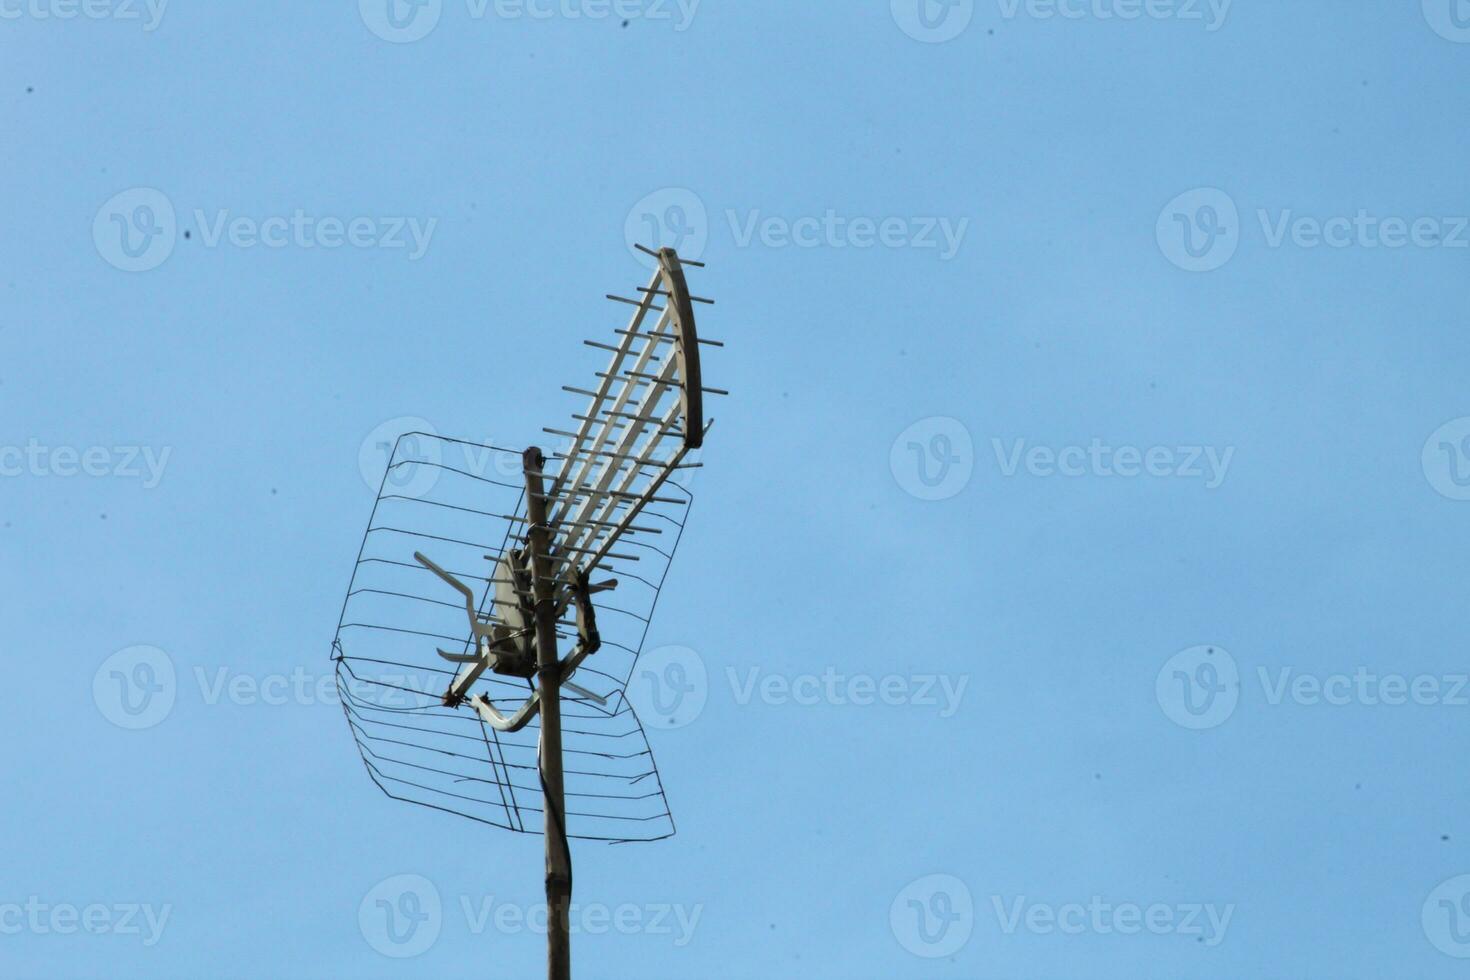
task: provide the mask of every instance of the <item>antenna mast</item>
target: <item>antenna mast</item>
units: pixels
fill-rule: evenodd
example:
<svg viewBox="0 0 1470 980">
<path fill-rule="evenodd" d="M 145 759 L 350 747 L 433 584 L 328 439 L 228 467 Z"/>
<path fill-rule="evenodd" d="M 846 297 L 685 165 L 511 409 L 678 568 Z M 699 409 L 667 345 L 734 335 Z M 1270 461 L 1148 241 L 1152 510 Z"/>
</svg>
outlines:
<svg viewBox="0 0 1470 980">
<path fill-rule="evenodd" d="M 556 639 L 556 591 L 549 561 L 551 546 L 543 474 L 545 459 L 539 448 L 527 449 L 523 457 L 529 523 L 528 536 L 535 595 L 535 634 L 537 641 L 537 686 L 541 707 L 541 731 L 539 765 L 545 811 L 546 891 L 548 911 L 548 978 L 555 980 L 570 978 L 570 905 L 573 887 L 570 848 L 566 830 L 561 721 L 560 690 L 563 680 Z"/>
</svg>

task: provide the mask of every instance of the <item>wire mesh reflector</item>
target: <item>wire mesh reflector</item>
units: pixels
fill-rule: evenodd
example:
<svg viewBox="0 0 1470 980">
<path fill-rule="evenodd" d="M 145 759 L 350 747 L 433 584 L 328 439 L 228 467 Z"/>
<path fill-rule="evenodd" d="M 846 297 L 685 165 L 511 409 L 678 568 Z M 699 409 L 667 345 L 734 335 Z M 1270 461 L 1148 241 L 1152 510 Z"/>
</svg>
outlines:
<svg viewBox="0 0 1470 980">
<path fill-rule="evenodd" d="M 437 652 L 472 653 L 464 599 L 413 557 L 420 551 L 477 592 L 481 617 L 496 618 L 491 582 L 499 557 L 522 542 L 526 531 L 521 452 L 413 432 L 397 439 L 358 557 L 333 646 L 339 696 L 362 758 L 374 782 L 388 795 L 514 831 L 542 833 L 542 793 L 537 770 L 538 721 L 513 734 L 495 731 L 469 704 L 446 707 L 445 694 L 459 669 Z M 606 704 L 563 689 L 563 732 L 568 836 L 585 840 L 627 841 L 656 840 L 672 835 L 675 828 L 641 723 L 624 693 L 692 500 L 685 490 L 668 481 L 637 519 L 649 531 L 618 538 L 616 553 L 594 568 L 594 577 L 617 579 L 617 589 L 600 595 L 596 606 L 602 646 L 570 679 Z M 530 680 L 486 671 L 472 687 L 502 710 L 513 711 L 533 692 Z M 560 481 L 559 466 L 576 464 L 553 458 L 546 463 L 548 481 Z M 575 641 L 575 624 L 564 624 L 562 640 Z"/>
</svg>

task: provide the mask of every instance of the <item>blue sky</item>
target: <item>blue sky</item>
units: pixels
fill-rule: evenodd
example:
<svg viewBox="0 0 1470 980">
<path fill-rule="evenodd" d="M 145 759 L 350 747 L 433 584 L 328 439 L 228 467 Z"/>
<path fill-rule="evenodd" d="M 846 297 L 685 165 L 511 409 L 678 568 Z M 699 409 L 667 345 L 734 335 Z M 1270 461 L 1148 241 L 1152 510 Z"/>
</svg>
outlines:
<svg viewBox="0 0 1470 980">
<path fill-rule="evenodd" d="M 1457 0 L 1378 4 L 1083 0 L 820 3 L 543 0 L 217 4 L 0 0 L 0 156 L 9 186 L 0 254 L 0 614 L 5 643 L 0 976 L 66 978 L 525 976 L 540 970 L 541 842 L 388 801 L 367 780 L 330 687 L 329 643 L 383 462 L 377 443 L 422 421 L 445 436 L 524 446 L 581 406 L 560 391 L 602 367 L 580 339 L 607 338 L 624 317 L 601 297 L 646 282 L 631 236 L 703 257 L 704 332 L 730 344 L 707 358 L 707 382 L 736 392 L 718 406 L 690 521 L 633 687 L 681 832 L 665 843 L 576 848 L 580 977 L 1427 978 L 1460 976 L 1470 949 L 1470 837 L 1462 578 L 1470 534 L 1465 90 L 1470 66 L 1470 9 Z"/>
</svg>

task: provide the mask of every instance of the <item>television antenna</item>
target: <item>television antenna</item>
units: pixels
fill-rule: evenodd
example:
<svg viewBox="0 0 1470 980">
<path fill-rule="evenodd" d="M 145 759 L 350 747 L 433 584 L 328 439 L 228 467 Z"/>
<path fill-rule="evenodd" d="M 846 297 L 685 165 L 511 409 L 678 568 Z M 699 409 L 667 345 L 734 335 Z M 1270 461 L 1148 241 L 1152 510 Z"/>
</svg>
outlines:
<svg viewBox="0 0 1470 980">
<path fill-rule="evenodd" d="M 566 441 L 563 451 L 511 450 L 418 432 L 403 435 L 395 442 L 348 590 L 333 647 L 338 693 L 368 774 L 386 795 L 545 839 L 549 978 L 570 977 L 571 838 L 621 843 L 668 838 L 675 830 L 651 752 L 625 689 L 693 499 L 677 477 L 694 468 L 713 419 L 706 419 L 705 396 L 728 394 L 702 383 L 701 351 L 724 344 L 698 337 L 694 307 L 714 302 L 689 293 L 684 267 L 703 267 L 669 249 L 638 248 L 657 262 L 651 281 L 633 297 L 607 296 L 633 311 L 612 342 L 583 341 L 611 357 L 590 388 L 563 388 L 589 400 L 570 428 L 543 430 Z M 621 603 L 593 602 L 615 591 Z"/>
</svg>

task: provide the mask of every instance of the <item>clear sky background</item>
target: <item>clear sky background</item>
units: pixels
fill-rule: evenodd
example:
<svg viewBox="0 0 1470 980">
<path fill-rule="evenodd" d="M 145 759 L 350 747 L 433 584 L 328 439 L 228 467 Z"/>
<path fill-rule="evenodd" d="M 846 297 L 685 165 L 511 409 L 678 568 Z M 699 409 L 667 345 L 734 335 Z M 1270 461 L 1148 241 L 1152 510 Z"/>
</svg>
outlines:
<svg viewBox="0 0 1470 980">
<path fill-rule="evenodd" d="M 628 25 L 592 0 L 571 0 L 548 16 L 451 0 L 391 24 L 381 3 L 200 3 L 72 8 L 63 0 L 0 0 L 0 156 L 6 187 L 0 268 L 0 624 L 3 628 L 0 977 L 528 977 L 542 970 L 543 939 L 515 921 L 541 899 L 541 842 L 387 800 L 367 779 L 338 706 L 290 680 L 330 678 L 329 645 L 382 464 L 372 436 L 417 417 L 445 435 L 524 446 L 580 406 L 558 390 L 602 368 L 582 337 L 607 338 L 625 315 L 600 297 L 646 282 L 628 230 L 703 256 L 704 332 L 730 344 L 707 357 L 708 382 L 736 392 L 718 406 L 689 527 L 647 644 L 680 663 L 703 708 L 679 728 L 644 712 L 680 833 L 663 844 L 576 847 L 577 897 L 625 922 L 574 940 L 578 976 L 623 978 L 1432 978 L 1462 976 L 1470 941 L 1470 786 L 1464 579 L 1470 541 L 1467 305 L 1470 11 L 1431 2 L 1175 4 L 1096 0 L 1049 18 L 1045 5 L 830 2 L 633 3 Z M 385 928 L 407 874 L 442 911 Z M 229 221 L 312 220 L 266 246 Z M 358 222 L 359 244 L 336 247 L 327 217 Z M 1394 704 L 1390 674 L 1420 685 L 1421 703 Z M 421 255 L 393 218 L 434 225 Z M 438 930 L 417 957 L 394 939 Z M 1338 219 L 1328 246 L 1300 222 Z"/>
</svg>

